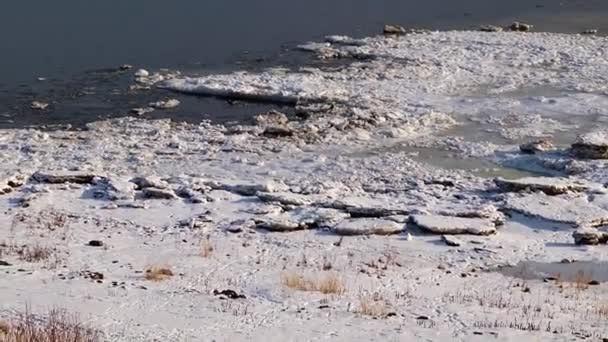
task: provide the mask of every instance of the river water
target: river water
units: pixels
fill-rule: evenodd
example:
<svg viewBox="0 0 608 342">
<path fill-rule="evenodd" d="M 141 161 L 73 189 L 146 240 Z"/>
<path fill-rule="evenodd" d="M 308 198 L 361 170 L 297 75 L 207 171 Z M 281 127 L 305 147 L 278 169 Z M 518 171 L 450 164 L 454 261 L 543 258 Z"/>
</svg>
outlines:
<svg viewBox="0 0 608 342">
<path fill-rule="evenodd" d="M 608 2 L 604 0 L 458 0 L 331 0 L 292 1 L 288 0 L 179 0 L 170 2 L 158 0 L 108 0 L 100 1 L 60 0 L 54 1 L 21 0 L 4 2 L 0 15 L 0 127 L 19 127 L 42 124 L 81 124 L 98 118 L 127 115 L 128 108 L 162 96 L 156 92 L 135 96 L 123 94 L 131 79 L 123 74 L 108 73 L 105 69 L 127 64 L 149 69 L 166 68 L 194 72 L 212 72 L 241 68 L 243 64 L 272 64 L 279 60 L 289 64 L 289 52 L 297 43 L 320 39 L 327 34 L 345 34 L 358 37 L 377 34 L 385 23 L 396 23 L 404 26 L 437 29 L 468 29 L 483 24 L 509 25 L 514 19 L 535 24 L 535 30 L 573 33 L 592 28 L 608 32 Z M 238 119 L 264 109 L 230 105 L 218 100 L 189 98 L 180 109 L 169 113 L 155 113 L 151 117 L 171 117 L 181 120 L 195 121 L 201 118 L 223 120 Z M 42 114 L 29 109 L 29 103 L 37 98 L 51 102 L 51 109 Z"/>
</svg>

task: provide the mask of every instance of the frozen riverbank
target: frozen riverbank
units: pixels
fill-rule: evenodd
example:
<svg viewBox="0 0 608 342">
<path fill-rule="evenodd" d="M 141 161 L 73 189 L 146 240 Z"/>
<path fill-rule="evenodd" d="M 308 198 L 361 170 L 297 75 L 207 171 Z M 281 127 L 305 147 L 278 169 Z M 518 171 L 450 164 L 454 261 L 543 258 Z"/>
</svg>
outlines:
<svg viewBox="0 0 608 342">
<path fill-rule="evenodd" d="M 583 274 L 574 282 L 552 274 L 543 279 L 531 279 L 494 271 L 528 260 L 551 264 L 566 259 L 607 261 L 608 247 L 601 244 L 608 217 L 605 159 L 608 147 L 603 128 L 608 67 L 605 38 L 544 34 L 443 32 L 397 37 L 376 37 L 356 41 L 332 38 L 333 44 L 308 44 L 308 48 L 323 55 L 364 58 L 335 69 L 223 74 L 199 78 L 175 78 L 161 86 L 177 90 L 241 98 L 262 97 L 295 105 L 296 117 L 274 112 L 260 114 L 252 125 L 187 124 L 129 118 L 91 123 L 86 131 L 1 130 L 0 219 L 4 278 L 0 279 L 1 317 L 8 318 L 29 303 L 38 311 L 58 305 L 80 314 L 87 324 L 103 331 L 110 340 L 196 341 L 200 340 L 303 339 L 369 340 L 374 339 L 481 340 L 570 340 L 576 336 L 607 337 L 605 275 Z M 497 170 L 450 169 L 450 162 L 439 167 L 424 156 L 425 150 L 448 154 L 453 160 L 492 163 Z M 25 258 L 24 245 L 48 251 L 45 258 Z M 513 168 L 551 176 L 522 178 Z M 519 143 L 541 138 L 548 140 L 519 149 Z M 155 273 L 161 267 L 172 272 Z"/>
</svg>

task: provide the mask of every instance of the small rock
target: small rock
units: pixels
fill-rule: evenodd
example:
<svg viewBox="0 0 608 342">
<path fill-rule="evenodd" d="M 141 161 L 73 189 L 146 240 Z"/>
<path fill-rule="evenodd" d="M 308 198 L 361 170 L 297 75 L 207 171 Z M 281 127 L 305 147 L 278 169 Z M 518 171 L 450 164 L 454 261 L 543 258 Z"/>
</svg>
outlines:
<svg viewBox="0 0 608 342">
<path fill-rule="evenodd" d="M 5 261 L 0 260 L 0 266 L 11 266 L 13 265 Z"/>
<path fill-rule="evenodd" d="M 225 229 L 227 232 L 234 233 L 239 233 L 247 229 L 251 229 L 255 227 L 255 222 L 252 220 L 248 220 L 242 219 L 244 220 L 237 220 L 230 223 Z"/>
<path fill-rule="evenodd" d="M 223 291 L 214 290 L 213 293 L 216 296 L 224 296 L 230 299 L 246 299 L 246 296 L 241 294 L 238 294 L 236 291 L 232 290 L 221 290 Z"/>
<path fill-rule="evenodd" d="M 102 241 L 98 240 L 92 240 L 88 242 L 87 245 L 93 247 L 100 247 L 104 246 L 104 243 Z"/>
<path fill-rule="evenodd" d="M 146 176 L 142 177 L 137 177 L 130 180 L 130 182 L 134 183 L 138 188 L 139 190 L 147 188 L 154 187 L 152 188 L 165 189 L 169 187 L 168 183 L 157 176 Z"/>
<path fill-rule="evenodd" d="M 587 284 L 591 286 L 596 286 L 600 285 L 600 282 L 596 280 L 592 280 Z"/>
<path fill-rule="evenodd" d="M 134 75 L 137 77 L 149 77 L 150 75 L 150 74 L 147 70 L 143 69 L 140 69 L 136 71 Z"/>
<path fill-rule="evenodd" d="M 449 246 L 456 247 L 458 247 L 462 245 L 462 241 L 453 236 L 447 235 L 442 235 L 441 239 Z"/>
<path fill-rule="evenodd" d="M 514 23 L 509 26 L 511 27 L 509 27 L 511 31 L 526 32 L 532 31 L 533 25 L 519 22 L 514 22 Z"/>
<path fill-rule="evenodd" d="M 608 159 L 608 131 L 596 131 L 581 135 L 580 135 L 572 146 L 571 151 L 576 157 L 586 159 Z"/>
<path fill-rule="evenodd" d="M 30 108 L 34 110 L 44 110 L 48 108 L 49 107 L 49 103 L 37 101 L 33 101 L 30 105 Z"/>
<path fill-rule="evenodd" d="M 575 244 L 580 245 L 595 245 L 608 243 L 608 233 L 600 231 L 596 229 L 592 228 L 580 228 L 573 233 L 573 237 L 575 241 Z"/>
<path fill-rule="evenodd" d="M 162 189 L 149 187 L 143 189 L 143 193 L 144 197 L 151 199 L 176 199 L 177 197 L 173 191 L 168 189 Z"/>
<path fill-rule="evenodd" d="M 534 141 L 524 144 L 520 145 L 520 151 L 523 153 L 529 154 L 533 154 L 541 152 L 545 152 L 551 150 L 555 148 L 554 144 L 549 140 L 547 139 L 541 139 L 539 140 Z"/>
</svg>

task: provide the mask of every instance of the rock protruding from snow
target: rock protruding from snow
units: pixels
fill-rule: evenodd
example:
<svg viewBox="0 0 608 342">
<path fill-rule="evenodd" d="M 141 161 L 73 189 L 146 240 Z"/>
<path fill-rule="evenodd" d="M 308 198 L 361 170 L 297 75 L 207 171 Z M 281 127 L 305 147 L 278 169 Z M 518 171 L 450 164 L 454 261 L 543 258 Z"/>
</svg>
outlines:
<svg viewBox="0 0 608 342">
<path fill-rule="evenodd" d="M 459 234 L 486 235 L 490 235 L 496 233 L 496 226 L 494 222 L 488 219 L 478 218 L 466 218 L 449 216 L 431 215 L 412 215 L 409 221 L 422 229 L 431 233 L 448 235 Z"/>
<path fill-rule="evenodd" d="M 462 241 L 459 239 L 453 236 L 449 235 L 442 235 L 441 240 L 445 242 L 446 244 L 447 245 L 453 247 L 458 247 L 462 245 Z"/>
<path fill-rule="evenodd" d="M 100 180 L 105 178 L 92 173 L 85 172 L 69 171 L 60 171 L 46 172 L 38 171 L 32 175 L 32 179 L 41 183 L 60 184 L 66 183 L 89 184 L 93 184 Z"/>
<path fill-rule="evenodd" d="M 506 200 L 505 207 L 506 209 L 518 212 L 529 216 L 536 217 L 551 221 L 575 225 L 579 226 L 584 225 L 596 227 L 601 225 L 608 224 L 608 211 L 589 203 L 585 197 L 564 198 L 556 196 L 549 196 L 542 194 L 530 194 L 530 195 L 511 197 Z"/>
<path fill-rule="evenodd" d="M 608 131 L 596 131 L 581 135 L 580 135 L 572 146 L 572 152 L 576 157 L 586 159 L 608 159 Z"/>
<path fill-rule="evenodd" d="M 536 140 L 531 142 L 520 145 L 520 152 L 528 154 L 534 154 L 551 150 L 555 149 L 555 145 L 551 141 L 547 139 Z"/>
<path fill-rule="evenodd" d="M 285 232 L 308 229 L 332 227 L 338 222 L 348 218 L 348 214 L 342 212 L 334 209 L 316 208 L 307 207 L 305 208 L 298 208 L 292 211 L 264 216 L 256 218 L 257 228 L 263 229 L 276 232 Z"/>
<path fill-rule="evenodd" d="M 255 195 L 262 201 L 267 202 L 276 202 L 282 205 L 287 205 L 302 206 L 311 204 L 312 201 L 306 196 L 287 192 L 273 193 L 259 192 Z"/>
<path fill-rule="evenodd" d="M 573 237 L 575 241 L 575 244 L 580 245 L 593 245 L 604 244 L 608 243 L 608 232 L 604 232 L 593 228 L 580 228 L 573 233 Z"/>
<path fill-rule="evenodd" d="M 126 180 L 114 179 L 110 179 L 108 182 L 107 195 L 108 199 L 113 201 L 118 200 L 133 200 L 135 197 L 135 190 L 137 185 L 132 182 Z"/>
<path fill-rule="evenodd" d="M 25 182 L 26 181 L 26 177 L 24 175 L 20 174 L 16 174 L 16 175 L 2 179 L 0 179 L 0 195 L 5 194 L 12 192 L 15 188 L 22 186 Z"/>
<path fill-rule="evenodd" d="M 495 183 L 502 191 L 509 192 L 531 191 L 536 192 L 540 191 L 548 195 L 557 195 L 569 192 L 584 192 L 596 187 L 601 187 L 601 185 L 586 182 L 578 180 L 574 180 L 566 178 L 546 177 L 524 177 L 526 178 L 514 179 L 503 179 L 501 178 L 495 179 Z"/>
<path fill-rule="evenodd" d="M 332 228 L 336 234 L 345 236 L 366 235 L 392 235 L 402 233 L 405 229 L 405 225 L 390 220 L 369 218 L 364 218 L 360 219 L 350 219 L 342 221 Z"/>
<path fill-rule="evenodd" d="M 156 176 L 144 176 L 140 177 L 135 177 L 129 181 L 137 185 L 137 189 L 139 190 L 147 188 L 152 188 L 165 189 L 170 185 L 160 177 Z"/>
<path fill-rule="evenodd" d="M 145 198 L 154 199 L 176 199 L 177 197 L 173 191 L 168 189 L 162 189 L 150 187 L 148 187 L 143 189 L 143 194 Z"/>
</svg>

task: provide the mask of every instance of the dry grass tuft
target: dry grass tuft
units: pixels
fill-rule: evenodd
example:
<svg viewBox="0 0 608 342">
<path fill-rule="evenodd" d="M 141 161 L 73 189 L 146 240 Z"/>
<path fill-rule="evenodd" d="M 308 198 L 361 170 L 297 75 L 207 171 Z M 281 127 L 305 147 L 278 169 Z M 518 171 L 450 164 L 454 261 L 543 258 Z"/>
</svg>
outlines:
<svg viewBox="0 0 608 342">
<path fill-rule="evenodd" d="M 345 288 L 341 280 L 336 273 L 332 272 L 327 273 L 318 280 L 317 287 L 318 291 L 324 294 L 342 294 L 345 292 Z"/>
<path fill-rule="evenodd" d="M 603 319 L 608 319 L 608 301 L 604 301 L 600 303 L 599 303 L 596 308 L 596 312 L 599 317 Z"/>
<path fill-rule="evenodd" d="M 292 272 L 283 275 L 282 281 L 285 286 L 291 289 L 302 291 L 317 291 L 326 294 L 334 294 L 341 295 L 346 291 L 345 287 L 337 274 L 333 272 L 314 277 L 308 277 Z"/>
<path fill-rule="evenodd" d="M 306 291 L 310 290 L 310 285 L 304 277 L 294 272 L 290 272 L 285 274 L 284 273 L 282 281 L 285 286 L 291 289 L 299 290 L 302 291 Z"/>
<path fill-rule="evenodd" d="M 382 317 L 386 316 L 388 312 L 388 308 L 386 304 L 383 300 L 371 297 L 370 296 L 363 295 L 359 297 L 360 304 L 358 312 L 359 313 L 366 316 L 377 317 Z"/>
<path fill-rule="evenodd" d="M 174 275 L 174 274 L 170 268 L 171 267 L 164 265 L 166 266 L 153 266 L 147 269 L 145 273 L 145 279 L 151 281 L 155 281 L 157 282 L 162 281 L 168 279 Z"/>
<path fill-rule="evenodd" d="M 213 253 L 215 249 L 213 244 L 211 241 L 209 236 L 206 237 L 206 238 L 201 241 L 201 245 L 200 255 L 205 258 L 206 258 L 210 257 Z"/>
<path fill-rule="evenodd" d="M 17 251 L 20 259 L 29 262 L 39 262 L 49 260 L 53 256 L 56 251 L 55 249 L 37 244 L 29 246 L 24 246 Z"/>
<path fill-rule="evenodd" d="M 46 262 L 48 267 L 57 267 L 61 262 L 61 258 L 57 249 L 39 244 L 38 243 L 30 245 L 18 245 L 20 244 L 2 242 L 0 245 L 0 257 L 12 255 L 16 256 L 20 260 L 32 263 L 42 262 Z"/>
<path fill-rule="evenodd" d="M 577 291 L 581 291 L 585 290 L 589 288 L 589 283 L 593 280 L 591 276 L 591 275 L 586 274 L 583 270 L 579 270 L 581 271 L 578 271 L 575 277 L 575 288 Z"/>
<path fill-rule="evenodd" d="M 8 321 L 0 322 L 0 341 L 7 342 L 98 342 L 102 340 L 99 332 L 84 326 L 80 321 L 76 315 L 70 314 L 63 310 L 53 309 L 44 317 L 38 317 L 34 315 L 26 308 L 26 312 L 21 314 L 17 317 Z"/>
</svg>

